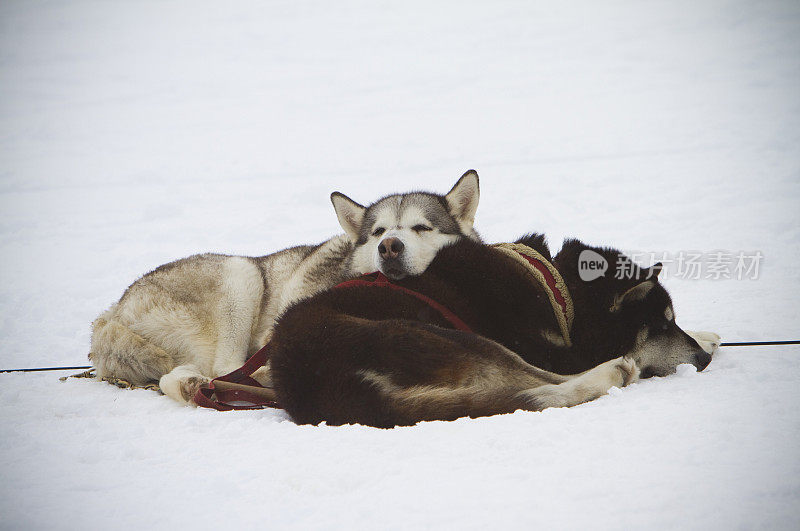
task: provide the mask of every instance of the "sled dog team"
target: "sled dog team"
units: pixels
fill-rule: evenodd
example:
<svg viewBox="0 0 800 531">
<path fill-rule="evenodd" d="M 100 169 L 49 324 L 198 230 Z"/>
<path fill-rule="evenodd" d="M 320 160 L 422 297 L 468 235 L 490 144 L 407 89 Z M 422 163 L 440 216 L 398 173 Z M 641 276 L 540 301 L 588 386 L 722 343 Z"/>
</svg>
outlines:
<svg viewBox="0 0 800 531">
<path fill-rule="evenodd" d="M 304 245 L 258 257 L 200 254 L 162 265 L 132 283 L 119 300 L 93 322 L 90 358 L 98 377 L 117 377 L 138 385 L 157 382 L 166 396 L 190 404 L 197 389 L 214 378 L 232 372 L 269 341 L 272 353 L 270 363 L 253 376 L 263 384 L 273 386 L 279 403 L 297 423 L 362 424 L 383 427 L 414 424 L 423 420 L 442 420 L 575 405 L 603 396 L 612 386 L 621 387 L 644 377 L 669 375 L 683 362 L 704 370 L 719 345 L 720 337 L 711 332 L 686 332 L 677 326 L 670 296 L 658 280 L 661 264 L 642 270 L 616 249 L 590 247 L 577 240 L 567 240 L 553 257 L 542 235 L 530 233 L 510 244 L 484 245 L 473 226 L 479 199 L 479 176 L 471 169 L 444 195 L 420 192 L 389 195 L 365 207 L 336 191 L 330 197 L 344 234 L 317 245 Z M 579 273 L 579 255 L 588 249 L 607 260 L 610 273 L 585 282 Z M 338 284 L 377 271 L 381 282 Z M 630 274 L 621 279 L 612 274 L 621 263 Z"/>
</svg>

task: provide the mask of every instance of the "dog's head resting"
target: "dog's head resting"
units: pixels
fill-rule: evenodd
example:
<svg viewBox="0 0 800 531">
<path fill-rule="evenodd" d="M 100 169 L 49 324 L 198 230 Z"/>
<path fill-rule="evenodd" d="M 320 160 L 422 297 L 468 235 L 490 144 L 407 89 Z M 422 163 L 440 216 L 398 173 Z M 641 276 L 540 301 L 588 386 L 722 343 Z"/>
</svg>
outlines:
<svg viewBox="0 0 800 531">
<path fill-rule="evenodd" d="M 570 279 L 570 290 L 575 300 L 576 325 L 579 312 L 584 313 L 583 324 L 578 326 L 589 330 L 575 330 L 579 333 L 586 333 L 588 341 L 599 340 L 601 335 L 610 338 L 611 342 L 601 348 L 615 351 L 615 355 L 625 355 L 634 359 L 641 370 L 641 377 L 664 376 L 673 373 L 678 365 L 687 363 L 695 366 L 701 372 L 711 362 L 711 355 L 702 348 L 699 343 L 676 324 L 675 312 L 670 295 L 658 279 L 663 264 L 658 263 L 649 268 L 639 268 L 625 255 L 614 249 L 589 247 L 575 240 L 568 240 L 556 258 L 557 266 L 565 277 Z M 581 277 L 579 270 L 581 266 L 580 253 L 588 249 L 607 262 L 608 268 L 599 276 Z M 593 333 L 591 327 L 606 327 L 607 333 Z"/>
<path fill-rule="evenodd" d="M 367 273 L 378 270 L 394 280 L 423 273 L 441 248 L 462 238 L 480 239 L 473 226 L 479 199 L 479 185 L 478 174 L 473 170 L 468 170 L 446 195 L 441 195 L 425 192 L 388 195 L 365 208 L 340 192 L 333 192 L 331 199 L 340 224 L 355 246 L 352 270 L 356 273 Z"/>
<path fill-rule="evenodd" d="M 676 324 L 674 307 L 667 291 L 656 279 L 663 266 L 659 263 L 644 271 L 646 278 L 622 293 L 618 293 L 609 306 L 609 311 L 618 318 L 627 330 L 636 330 L 634 341 L 627 355 L 634 359 L 642 371 L 641 377 L 664 376 L 673 373 L 679 364 L 688 363 L 693 365 L 700 371 L 706 368 L 711 361 L 711 356 L 690 336 Z"/>
</svg>

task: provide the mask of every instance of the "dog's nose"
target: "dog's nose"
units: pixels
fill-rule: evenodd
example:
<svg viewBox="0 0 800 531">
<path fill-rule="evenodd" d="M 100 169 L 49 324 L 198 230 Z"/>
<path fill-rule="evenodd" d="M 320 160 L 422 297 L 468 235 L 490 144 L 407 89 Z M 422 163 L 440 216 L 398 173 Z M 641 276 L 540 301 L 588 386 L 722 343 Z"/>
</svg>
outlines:
<svg viewBox="0 0 800 531">
<path fill-rule="evenodd" d="M 695 354 L 696 362 L 696 366 L 699 371 L 704 370 L 711 362 L 712 358 L 711 354 L 710 354 L 703 350 L 700 351 Z"/>
<path fill-rule="evenodd" d="M 397 258 L 402 252 L 404 248 L 404 245 L 402 241 L 393 237 L 383 239 L 378 247 L 379 254 L 384 259 Z"/>
</svg>

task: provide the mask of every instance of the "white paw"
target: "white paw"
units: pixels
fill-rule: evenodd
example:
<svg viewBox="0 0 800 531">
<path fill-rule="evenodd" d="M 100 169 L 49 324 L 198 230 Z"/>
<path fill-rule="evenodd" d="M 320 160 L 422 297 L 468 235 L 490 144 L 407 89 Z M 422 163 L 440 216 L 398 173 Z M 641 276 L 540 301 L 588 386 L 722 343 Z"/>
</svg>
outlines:
<svg viewBox="0 0 800 531">
<path fill-rule="evenodd" d="M 606 366 L 607 375 L 611 383 L 609 387 L 623 387 L 639 380 L 640 371 L 634 360 L 627 357 L 620 357 L 600 365 L 600 367 Z"/>
<path fill-rule="evenodd" d="M 639 380 L 640 370 L 633 359 L 625 357 L 619 357 L 599 365 L 571 381 L 570 383 L 574 383 L 582 386 L 593 395 L 592 399 L 606 394 L 613 387 L 621 388 Z"/>
<path fill-rule="evenodd" d="M 699 345 L 705 351 L 713 356 L 719 348 L 721 341 L 721 337 L 716 333 L 705 331 L 686 331 L 686 333 L 692 337 Z"/>
<path fill-rule="evenodd" d="M 177 369 L 159 378 L 159 386 L 164 394 L 182 404 L 187 405 L 195 405 L 193 399 L 198 389 L 202 386 L 210 382 L 210 378 L 206 377 L 195 372 L 177 370 Z"/>
<path fill-rule="evenodd" d="M 639 379 L 639 369 L 634 361 L 630 358 L 620 357 L 599 365 L 558 385 L 551 384 L 538 387 L 523 393 L 524 397 L 528 400 L 533 408 L 540 410 L 549 407 L 566 407 L 576 405 L 596 399 L 608 393 L 611 388 L 616 387 L 621 388 Z"/>
<path fill-rule="evenodd" d="M 183 398 L 180 389 L 180 383 L 179 378 L 171 374 L 166 374 L 159 379 L 159 386 L 163 393 L 167 396 L 183 404 L 187 404 Z"/>
</svg>

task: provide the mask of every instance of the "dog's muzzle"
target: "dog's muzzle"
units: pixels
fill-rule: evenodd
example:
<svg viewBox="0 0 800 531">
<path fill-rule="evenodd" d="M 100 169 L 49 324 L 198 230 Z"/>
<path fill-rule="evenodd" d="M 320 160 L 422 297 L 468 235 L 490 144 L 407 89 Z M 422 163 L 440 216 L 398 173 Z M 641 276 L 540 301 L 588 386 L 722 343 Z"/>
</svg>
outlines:
<svg viewBox="0 0 800 531">
<path fill-rule="evenodd" d="M 406 270 L 404 262 L 404 252 L 405 246 L 400 239 L 393 237 L 388 237 L 381 241 L 378 247 L 378 251 L 380 258 L 380 269 L 382 273 L 391 279 L 396 280 L 404 278 L 408 273 Z"/>
<path fill-rule="evenodd" d="M 389 237 L 382 240 L 378 247 L 378 251 L 380 256 L 383 260 L 396 259 L 400 257 L 404 250 L 405 246 L 402 241 L 397 238 Z"/>
<path fill-rule="evenodd" d="M 712 359 L 712 355 L 705 351 L 701 349 L 695 355 L 695 362 L 693 363 L 698 371 L 702 371 L 711 363 Z"/>
</svg>

